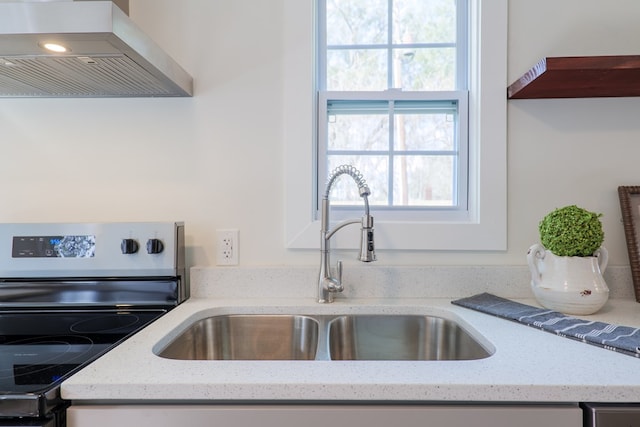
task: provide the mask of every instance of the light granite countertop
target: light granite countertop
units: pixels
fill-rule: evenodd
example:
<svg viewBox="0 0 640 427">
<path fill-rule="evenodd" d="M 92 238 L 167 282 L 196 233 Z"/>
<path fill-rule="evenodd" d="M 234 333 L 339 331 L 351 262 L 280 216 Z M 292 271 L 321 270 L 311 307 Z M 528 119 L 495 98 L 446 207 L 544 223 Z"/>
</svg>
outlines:
<svg viewBox="0 0 640 427">
<path fill-rule="evenodd" d="M 86 402 L 159 401 L 185 402 L 273 401 L 386 401 L 525 402 L 640 402 L 640 359 L 572 340 L 451 304 L 452 299 L 487 292 L 537 306 L 528 288 L 526 270 L 522 268 L 409 268 L 353 269 L 344 279 L 360 285 L 350 287 L 332 304 L 315 303 L 315 269 L 282 267 L 249 269 L 192 268 L 192 297 L 63 383 L 63 398 Z M 194 321 L 214 315 L 229 313 L 261 313 L 344 314 L 348 313 L 429 314 L 457 320 L 494 353 L 489 358 L 467 361 L 185 361 L 165 359 L 153 354 Z M 580 318 L 640 327 L 640 305 L 633 298 L 626 273 L 622 269 L 607 278 L 613 296 L 598 314 Z"/>
</svg>

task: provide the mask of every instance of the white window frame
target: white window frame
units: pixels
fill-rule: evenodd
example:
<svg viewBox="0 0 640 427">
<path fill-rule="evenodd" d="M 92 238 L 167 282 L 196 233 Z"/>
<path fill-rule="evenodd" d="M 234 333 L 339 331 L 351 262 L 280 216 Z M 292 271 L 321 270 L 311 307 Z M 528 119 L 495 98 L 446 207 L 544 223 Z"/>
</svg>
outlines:
<svg viewBox="0 0 640 427">
<path fill-rule="evenodd" d="M 327 165 L 329 153 L 327 129 L 329 103 L 336 101 L 389 102 L 416 101 L 427 103 L 454 102 L 456 106 L 454 133 L 454 147 L 450 151 L 433 155 L 445 155 L 453 160 L 454 168 L 452 206 L 405 206 L 394 204 L 390 199 L 388 205 L 380 206 L 375 204 L 370 196 L 369 201 L 376 210 L 376 221 L 463 221 L 468 219 L 468 127 L 468 29 L 469 17 L 467 0 L 458 0 L 456 7 L 457 24 L 455 42 L 437 43 L 396 44 L 388 32 L 384 42 L 367 45 L 360 44 L 331 46 L 327 45 L 326 16 L 326 5 L 328 0 L 316 0 L 318 29 L 317 38 L 317 77 L 316 86 L 318 91 L 317 132 L 317 202 L 316 219 L 320 216 L 321 201 L 325 191 L 325 184 L 331 171 Z M 455 88 L 448 90 L 408 91 L 393 87 L 393 51 L 399 48 L 434 48 L 439 47 L 455 48 L 456 60 Z M 387 90 L 327 91 L 327 54 L 343 48 L 356 50 L 373 48 L 378 51 L 386 51 Z M 393 150 L 396 144 L 390 144 L 388 150 L 380 150 L 375 156 L 388 158 L 388 198 L 393 197 L 393 158 L 404 154 L 413 155 Z M 331 220 L 336 221 L 354 217 L 354 212 L 358 212 L 359 206 L 334 206 L 331 215 Z M 389 141 L 394 141 L 393 128 L 395 121 L 389 116 Z M 361 170 L 371 186 L 374 180 L 367 171 Z M 372 188 L 373 196 L 379 193 L 380 189 Z M 389 14 L 388 30 L 392 27 L 391 18 Z M 392 0 L 388 0 L 387 7 L 392 8 Z M 355 150 L 352 154 L 358 154 L 359 150 Z"/>
<path fill-rule="evenodd" d="M 469 215 L 462 219 L 411 221 L 375 221 L 377 250 L 507 250 L 507 148 L 506 144 L 507 24 L 507 0 L 470 0 L 470 24 L 469 135 Z M 316 104 L 314 85 L 315 5 L 313 0 L 285 0 L 284 54 L 284 91 L 283 95 L 284 117 L 283 127 L 285 166 L 285 240 L 287 249 L 319 249 L 320 225 L 315 216 L 315 159 L 313 137 L 316 133 L 315 124 Z M 353 232 L 342 232 L 335 235 L 331 247 L 354 249 L 359 243 L 356 226 Z"/>
</svg>

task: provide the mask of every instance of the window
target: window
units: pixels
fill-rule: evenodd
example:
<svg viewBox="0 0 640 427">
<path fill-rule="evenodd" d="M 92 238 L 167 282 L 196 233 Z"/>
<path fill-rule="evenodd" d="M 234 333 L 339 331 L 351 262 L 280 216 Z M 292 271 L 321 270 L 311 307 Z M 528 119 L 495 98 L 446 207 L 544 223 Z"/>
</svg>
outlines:
<svg viewBox="0 0 640 427">
<path fill-rule="evenodd" d="M 322 165 L 316 163 L 318 146 L 312 143 L 313 136 L 322 132 L 314 117 L 323 110 L 317 107 L 325 104 L 327 126 L 335 118 L 349 122 L 371 116 L 384 124 L 384 156 L 387 167 L 397 165 L 396 154 L 388 147 L 396 147 L 397 115 L 420 126 L 404 127 L 413 133 L 417 127 L 441 126 L 447 134 L 444 139 L 395 151 L 417 157 L 417 163 L 431 157 L 448 158 L 449 169 L 450 185 L 440 192 L 414 185 L 411 191 L 402 191 L 385 170 L 386 189 L 375 197 L 381 197 L 371 209 L 376 221 L 376 241 L 378 250 L 506 250 L 506 69 L 507 0 L 468 0 L 469 39 L 467 88 L 456 82 L 434 89 L 420 84 L 416 90 L 394 89 L 394 85 L 374 90 L 346 90 L 332 83 L 326 86 L 318 97 L 316 82 L 323 76 L 315 76 L 315 25 L 319 25 L 318 0 L 285 0 L 284 16 L 283 97 L 284 114 L 283 133 L 285 144 L 285 239 L 288 248 L 319 248 L 316 190 Z M 336 156 L 336 164 L 341 163 L 345 156 L 375 156 L 378 148 L 362 150 L 358 147 L 343 148 L 338 138 L 326 143 L 328 156 Z M 340 231 L 331 243 L 334 248 L 356 248 L 359 239 Z M 396 219 L 384 216 L 397 205 L 406 212 L 419 211 L 419 216 Z M 378 182 L 372 182 L 371 172 L 363 170 L 374 194 L 378 193 Z M 467 165 L 467 178 L 459 174 L 463 164 Z M 425 206 L 436 216 L 423 215 Z M 466 154 L 460 141 L 468 140 Z M 377 97 L 363 96 L 362 92 L 372 92 Z M 430 49 L 426 47 L 411 45 L 411 49 Z M 447 216 L 437 216 L 444 209 Z M 466 202 L 459 197 L 466 194 Z"/>
<path fill-rule="evenodd" d="M 378 218 L 426 220 L 425 211 L 446 211 L 442 218 L 450 218 L 453 212 L 467 210 L 467 46 L 467 0 L 318 0 L 318 139 L 318 196 L 324 193 L 323 186 L 332 170 L 341 164 L 351 164 L 362 172 L 373 191 L 369 201 L 379 212 Z M 362 204 L 356 191 L 346 191 L 349 183 L 344 188 L 333 193 L 332 204 L 337 208 Z"/>
</svg>

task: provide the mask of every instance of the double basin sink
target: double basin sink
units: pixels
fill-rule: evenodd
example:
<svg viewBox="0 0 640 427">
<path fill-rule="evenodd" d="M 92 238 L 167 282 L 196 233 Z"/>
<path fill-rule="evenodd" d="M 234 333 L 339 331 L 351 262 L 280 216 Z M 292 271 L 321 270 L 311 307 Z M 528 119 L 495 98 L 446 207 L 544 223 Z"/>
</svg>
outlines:
<svg viewBox="0 0 640 427">
<path fill-rule="evenodd" d="M 436 316 L 422 315 L 370 315 L 360 314 L 336 315 L 263 314 L 224 314 L 205 318 L 194 322 L 167 344 L 155 352 L 162 358 L 185 360 L 348 360 L 389 360 L 472 360 L 490 357 L 491 351 L 456 321 Z"/>
</svg>

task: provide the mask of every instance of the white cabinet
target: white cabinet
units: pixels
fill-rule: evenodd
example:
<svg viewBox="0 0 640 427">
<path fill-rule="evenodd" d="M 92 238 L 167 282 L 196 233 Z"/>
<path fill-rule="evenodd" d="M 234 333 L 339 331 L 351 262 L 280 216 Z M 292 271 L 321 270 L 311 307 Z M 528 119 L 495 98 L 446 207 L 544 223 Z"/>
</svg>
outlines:
<svg viewBox="0 0 640 427">
<path fill-rule="evenodd" d="M 329 426 L 374 427 L 536 427 L 582 427 L 582 412 L 577 405 L 386 405 L 379 404 L 344 405 L 273 405 L 114 405 L 72 406 L 68 411 L 68 427 L 166 427 L 170 426 L 189 427 L 213 427 L 217 426 L 250 427 L 325 427 Z"/>
</svg>

